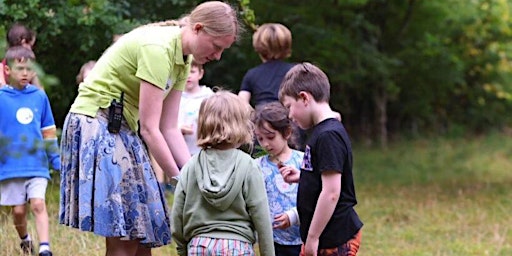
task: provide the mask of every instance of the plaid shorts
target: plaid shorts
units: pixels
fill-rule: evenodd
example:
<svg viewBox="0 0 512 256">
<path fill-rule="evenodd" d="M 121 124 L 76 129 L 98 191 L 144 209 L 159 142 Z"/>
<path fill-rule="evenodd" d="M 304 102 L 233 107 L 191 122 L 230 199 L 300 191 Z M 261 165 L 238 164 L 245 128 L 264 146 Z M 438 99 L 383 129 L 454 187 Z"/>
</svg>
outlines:
<svg viewBox="0 0 512 256">
<path fill-rule="evenodd" d="M 212 238 L 208 237 L 196 236 L 188 243 L 188 256 L 205 256 L 210 255 L 214 256 L 219 255 L 242 256 L 256 256 L 252 245 L 248 242 L 238 240 L 230 239 L 222 239 Z"/>
<path fill-rule="evenodd" d="M 361 231 L 360 229 L 353 238 L 344 244 L 341 245 L 335 248 L 331 248 L 321 249 L 318 250 L 317 256 L 355 256 L 357 253 L 359 249 L 361 240 Z M 305 256 L 305 249 L 303 244 L 300 255 L 301 256 Z"/>
</svg>

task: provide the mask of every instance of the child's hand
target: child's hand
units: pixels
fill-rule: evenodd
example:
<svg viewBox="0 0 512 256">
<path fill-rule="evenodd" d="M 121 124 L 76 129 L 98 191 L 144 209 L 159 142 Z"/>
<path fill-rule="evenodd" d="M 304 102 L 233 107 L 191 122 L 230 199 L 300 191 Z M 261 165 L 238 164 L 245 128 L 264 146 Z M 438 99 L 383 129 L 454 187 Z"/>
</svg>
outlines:
<svg viewBox="0 0 512 256">
<path fill-rule="evenodd" d="M 193 130 L 192 125 L 182 125 L 181 127 L 181 131 L 183 135 L 189 135 L 193 134 Z"/>
<path fill-rule="evenodd" d="M 290 166 L 281 165 L 283 166 L 279 168 L 279 171 L 285 181 L 289 183 L 295 183 L 299 182 L 300 176 L 300 171 Z"/>
<path fill-rule="evenodd" d="M 291 224 L 288 216 L 286 213 L 282 213 L 276 216 L 275 215 L 274 222 L 275 223 L 273 226 L 274 229 L 285 229 L 291 226 Z"/>
<path fill-rule="evenodd" d="M 309 236 L 308 235 L 307 241 L 304 246 L 304 251 L 306 256 L 316 256 L 317 254 L 319 242 L 319 239 L 317 238 L 313 238 Z"/>
</svg>

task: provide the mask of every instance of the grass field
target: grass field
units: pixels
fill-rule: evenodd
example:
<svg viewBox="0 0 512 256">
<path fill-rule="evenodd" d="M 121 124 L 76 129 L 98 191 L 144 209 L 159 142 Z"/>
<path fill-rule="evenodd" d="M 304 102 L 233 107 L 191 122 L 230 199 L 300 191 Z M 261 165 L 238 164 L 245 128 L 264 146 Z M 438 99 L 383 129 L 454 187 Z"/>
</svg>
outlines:
<svg viewBox="0 0 512 256">
<path fill-rule="evenodd" d="M 501 134 L 493 134 L 469 139 L 439 139 L 406 141 L 394 144 L 385 150 L 367 148 L 354 144 L 356 188 L 359 204 L 355 207 L 364 223 L 362 243 L 359 256 L 386 255 L 512 255 L 512 149 L 512 137 Z M 52 247 L 55 255 L 104 255 L 104 239 L 90 234 L 77 231 L 57 224 L 58 204 L 58 180 L 54 179 L 49 187 L 47 200 L 51 221 Z M 0 255 L 18 255 L 18 240 L 7 208 L 1 208 L 0 213 Z M 172 245 L 154 250 L 154 255 L 176 255 Z M 30 216 L 29 228 L 31 235 L 35 238 L 34 219 Z"/>
</svg>

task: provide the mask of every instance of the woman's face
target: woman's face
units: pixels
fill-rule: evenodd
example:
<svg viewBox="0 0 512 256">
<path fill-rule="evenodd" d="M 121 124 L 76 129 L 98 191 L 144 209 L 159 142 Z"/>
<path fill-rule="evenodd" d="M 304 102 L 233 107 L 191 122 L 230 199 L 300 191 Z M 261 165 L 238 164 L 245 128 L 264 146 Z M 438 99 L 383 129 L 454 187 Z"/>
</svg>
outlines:
<svg viewBox="0 0 512 256">
<path fill-rule="evenodd" d="M 195 61 L 201 64 L 204 64 L 210 61 L 215 60 L 220 60 L 222 54 L 224 50 L 228 48 L 234 43 L 235 39 L 234 35 L 223 36 L 219 36 L 215 37 L 210 35 L 197 23 L 194 33 L 194 38 L 191 47 L 191 51 Z M 199 29 L 197 26 L 199 25 Z"/>
</svg>

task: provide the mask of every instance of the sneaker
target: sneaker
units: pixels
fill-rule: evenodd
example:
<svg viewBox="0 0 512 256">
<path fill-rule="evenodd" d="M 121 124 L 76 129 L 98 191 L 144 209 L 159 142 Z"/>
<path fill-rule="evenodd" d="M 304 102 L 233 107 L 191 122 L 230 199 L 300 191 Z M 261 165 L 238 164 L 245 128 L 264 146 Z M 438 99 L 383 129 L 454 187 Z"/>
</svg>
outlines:
<svg viewBox="0 0 512 256">
<path fill-rule="evenodd" d="M 28 240 L 30 241 L 23 241 L 20 243 L 20 247 L 22 250 L 24 255 L 34 255 L 34 248 L 32 242 L 32 241 Z"/>
<path fill-rule="evenodd" d="M 53 255 L 51 251 L 47 250 L 44 251 L 39 253 L 39 256 L 52 256 Z"/>
</svg>

